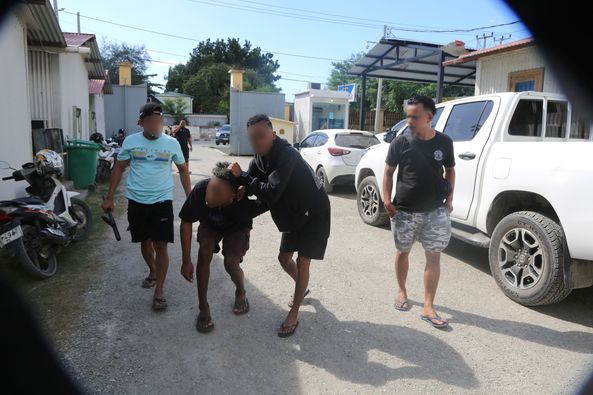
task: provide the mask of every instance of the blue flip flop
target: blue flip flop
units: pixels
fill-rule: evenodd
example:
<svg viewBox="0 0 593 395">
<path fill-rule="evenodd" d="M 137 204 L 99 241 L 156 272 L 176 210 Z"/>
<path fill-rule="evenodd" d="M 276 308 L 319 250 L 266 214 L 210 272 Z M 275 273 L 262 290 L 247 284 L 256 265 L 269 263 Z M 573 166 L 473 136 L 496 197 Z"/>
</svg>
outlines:
<svg viewBox="0 0 593 395">
<path fill-rule="evenodd" d="M 399 299 L 395 301 L 394 308 L 399 311 L 409 311 L 410 309 L 410 304 L 408 299 L 400 300 Z"/>
<path fill-rule="evenodd" d="M 422 315 L 420 316 L 423 321 L 427 322 L 434 327 L 437 328 L 441 329 L 446 327 L 450 324 L 437 315 L 432 317 Z M 444 323 L 439 324 L 434 321 L 441 321 Z"/>
</svg>

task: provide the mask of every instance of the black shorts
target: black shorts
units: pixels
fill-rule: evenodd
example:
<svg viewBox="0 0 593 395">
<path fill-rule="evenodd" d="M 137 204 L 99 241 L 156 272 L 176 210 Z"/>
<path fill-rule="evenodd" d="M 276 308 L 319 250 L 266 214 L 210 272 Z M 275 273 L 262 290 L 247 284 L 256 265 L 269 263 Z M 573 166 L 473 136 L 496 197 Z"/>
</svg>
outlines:
<svg viewBox="0 0 593 395">
<path fill-rule="evenodd" d="M 322 260 L 324 257 L 330 232 L 331 224 L 331 211 L 328 200 L 327 209 L 313 215 L 300 230 L 289 232 L 283 232 L 280 247 L 280 252 L 297 252 L 300 257 L 318 260 Z"/>
<path fill-rule="evenodd" d="M 132 240 L 135 243 L 150 240 L 158 242 L 163 242 L 174 243 L 174 231 L 173 208 L 172 201 L 168 200 L 152 204 L 145 204 L 139 203 L 133 200 L 129 200 L 128 209 L 128 218 Z"/>
<path fill-rule="evenodd" d="M 222 256 L 230 258 L 243 258 L 249 249 L 250 234 L 251 228 L 247 227 L 241 228 L 224 233 L 216 230 L 204 223 L 200 223 L 197 234 L 197 240 L 201 247 L 209 245 L 215 250 L 217 245 L 222 241 Z"/>
<path fill-rule="evenodd" d="M 185 159 L 186 164 L 189 160 L 189 148 L 182 148 L 182 152 Z"/>
</svg>

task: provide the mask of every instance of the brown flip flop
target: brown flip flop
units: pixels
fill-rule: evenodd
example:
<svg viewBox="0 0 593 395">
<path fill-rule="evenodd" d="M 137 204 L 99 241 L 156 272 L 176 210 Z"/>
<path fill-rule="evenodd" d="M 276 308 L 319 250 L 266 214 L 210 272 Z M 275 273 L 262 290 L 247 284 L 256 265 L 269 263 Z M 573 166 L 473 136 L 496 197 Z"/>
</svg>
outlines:
<svg viewBox="0 0 593 395">
<path fill-rule="evenodd" d="M 297 328 L 299 324 L 299 321 L 295 322 L 297 323 L 291 325 L 285 326 L 283 322 L 279 328 L 277 333 L 280 338 L 286 338 L 291 336 L 295 333 Z"/>
</svg>

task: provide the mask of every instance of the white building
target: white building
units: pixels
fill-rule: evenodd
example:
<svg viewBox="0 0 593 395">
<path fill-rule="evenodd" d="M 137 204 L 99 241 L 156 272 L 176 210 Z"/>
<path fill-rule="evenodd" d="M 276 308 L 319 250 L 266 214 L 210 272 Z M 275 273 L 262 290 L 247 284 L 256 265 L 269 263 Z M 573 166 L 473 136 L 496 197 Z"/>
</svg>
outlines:
<svg viewBox="0 0 593 395">
<path fill-rule="evenodd" d="M 349 104 L 349 93 L 344 91 L 337 91 L 314 89 L 308 89 L 308 90 L 295 94 L 294 107 L 294 120 L 297 129 L 295 139 L 296 141 L 300 141 L 308 134 L 316 130 L 323 129 L 337 129 L 348 128 Z"/>
<path fill-rule="evenodd" d="M 532 38 L 528 38 L 497 46 L 470 52 L 443 63 L 446 67 L 476 61 L 476 71 L 475 94 L 478 95 L 509 91 L 541 91 L 555 93 L 563 93 L 557 80 L 541 54 Z"/>
<path fill-rule="evenodd" d="M 62 129 L 64 137 L 88 138 L 91 129 L 89 121 L 92 117 L 89 96 L 89 77 L 105 79 L 104 71 L 99 75 L 98 70 L 103 68 L 93 36 L 82 43 L 68 44 L 60 28 L 54 11 L 48 1 L 24 0 L 5 16 L 0 27 L 0 56 L 3 60 L 2 65 L 3 76 L 1 86 L 4 93 L 0 108 L 2 123 L 0 130 L 0 159 L 17 168 L 33 159 L 34 146 L 43 146 L 44 130 L 53 128 Z M 13 181 L 0 183 L 0 199 L 9 199 L 23 194 L 26 183 Z M 101 106 L 94 103 L 95 119 L 105 117 L 96 110 Z M 1 170 L 0 175 L 7 176 L 7 170 Z"/>
</svg>

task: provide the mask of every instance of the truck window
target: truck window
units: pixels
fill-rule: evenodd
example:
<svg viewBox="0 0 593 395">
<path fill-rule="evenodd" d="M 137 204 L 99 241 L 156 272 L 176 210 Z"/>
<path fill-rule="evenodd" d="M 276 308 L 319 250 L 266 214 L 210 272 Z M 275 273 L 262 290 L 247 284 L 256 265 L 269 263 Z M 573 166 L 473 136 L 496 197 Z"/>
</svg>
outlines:
<svg viewBox="0 0 593 395">
<path fill-rule="evenodd" d="M 437 108 L 435 113 L 431 122 L 431 127 L 434 129 L 440 118 L 444 109 L 444 107 L 440 107 L 438 108 Z"/>
<path fill-rule="evenodd" d="M 508 131 L 509 135 L 518 136 L 541 137 L 542 133 L 543 100 L 528 100 L 524 99 L 519 101 L 510 123 Z"/>
<path fill-rule="evenodd" d="M 591 126 L 590 121 L 588 121 L 582 117 L 577 112 L 576 113 L 573 106 L 573 110 L 571 118 L 571 126 L 570 139 L 580 139 L 589 140 L 591 131 Z"/>
<path fill-rule="evenodd" d="M 564 101 L 560 102 L 548 101 L 546 119 L 546 132 L 545 136 L 549 138 L 566 138 L 568 110 L 568 103 Z"/>
<path fill-rule="evenodd" d="M 444 129 L 444 133 L 451 137 L 452 141 L 471 141 L 483 125 L 492 111 L 493 105 L 493 101 L 481 101 L 459 104 L 454 106 L 448 119 Z"/>
</svg>

